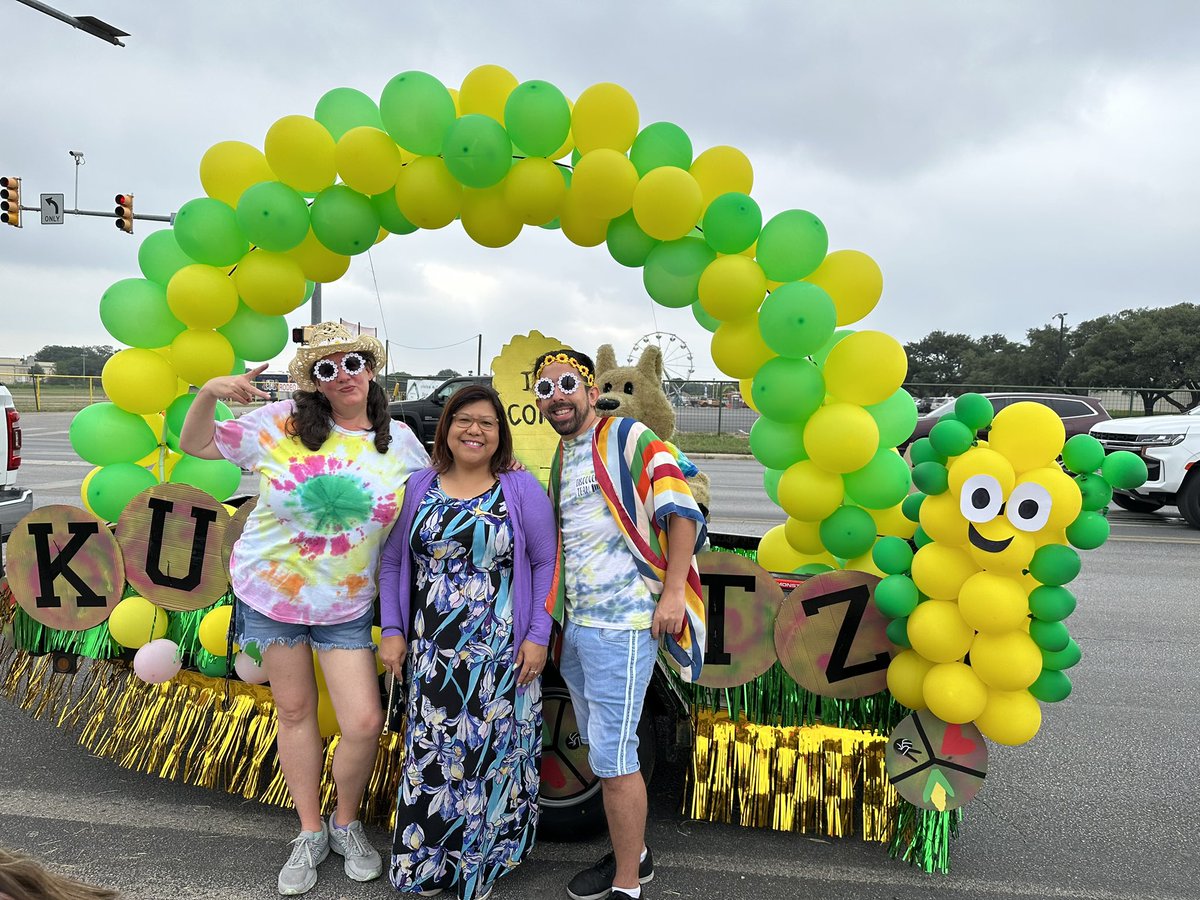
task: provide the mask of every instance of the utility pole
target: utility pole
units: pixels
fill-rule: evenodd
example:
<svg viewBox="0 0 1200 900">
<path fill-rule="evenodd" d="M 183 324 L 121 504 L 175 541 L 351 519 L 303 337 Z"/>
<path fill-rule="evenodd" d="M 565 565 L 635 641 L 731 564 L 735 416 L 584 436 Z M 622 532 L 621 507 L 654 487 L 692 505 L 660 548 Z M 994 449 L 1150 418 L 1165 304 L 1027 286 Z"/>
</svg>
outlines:
<svg viewBox="0 0 1200 900">
<path fill-rule="evenodd" d="M 1056 385 L 1062 386 L 1063 381 L 1062 374 L 1065 363 L 1064 350 L 1065 320 L 1067 313 L 1061 312 L 1051 317 L 1059 320 L 1059 333 L 1057 359 Z"/>
</svg>

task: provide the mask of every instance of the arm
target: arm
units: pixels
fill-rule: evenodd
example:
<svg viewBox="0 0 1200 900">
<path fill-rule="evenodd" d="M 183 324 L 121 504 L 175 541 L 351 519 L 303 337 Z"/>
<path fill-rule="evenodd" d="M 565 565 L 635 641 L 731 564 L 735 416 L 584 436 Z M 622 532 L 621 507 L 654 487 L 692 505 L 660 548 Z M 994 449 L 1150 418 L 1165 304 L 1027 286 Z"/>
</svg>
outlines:
<svg viewBox="0 0 1200 900">
<path fill-rule="evenodd" d="M 520 499 L 526 554 L 529 560 L 531 573 L 530 596 L 522 601 L 530 603 L 530 625 L 525 638 L 522 642 L 515 661 L 518 671 L 518 685 L 527 685 L 539 677 L 545 667 L 552 620 L 546 608 L 546 597 L 553 588 L 555 571 L 558 564 L 558 549 L 557 526 L 549 499 L 533 476 L 523 472 L 518 475 L 522 490 Z"/>
<path fill-rule="evenodd" d="M 663 635 L 676 635 L 682 630 L 686 608 L 686 583 L 690 571 L 696 543 L 697 522 L 678 515 L 671 515 L 667 528 L 668 535 L 667 562 L 663 592 L 656 606 L 652 622 L 652 635 L 657 638 Z"/>
<path fill-rule="evenodd" d="M 410 478 L 397 520 L 382 550 L 379 571 L 380 617 L 382 634 L 379 652 L 381 662 L 397 678 L 401 678 L 407 651 L 408 612 L 410 607 L 412 578 L 411 555 L 408 540 L 411 522 L 416 509 L 417 491 L 411 490 L 413 478 Z"/>
<path fill-rule="evenodd" d="M 253 386 L 251 381 L 267 369 L 269 364 L 265 363 L 241 376 L 223 376 L 211 379 L 202 386 L 188 410 L 180 435 L 180 448 L 185 453 L 198 458 L 212 460 L 225 459 L 214 441 L 215 425 L 214 415 L 217 401 L 226 397 L 243 402 L 248 402 L 256 397 L 269 400 L 269 395 Z"/>
</svg>

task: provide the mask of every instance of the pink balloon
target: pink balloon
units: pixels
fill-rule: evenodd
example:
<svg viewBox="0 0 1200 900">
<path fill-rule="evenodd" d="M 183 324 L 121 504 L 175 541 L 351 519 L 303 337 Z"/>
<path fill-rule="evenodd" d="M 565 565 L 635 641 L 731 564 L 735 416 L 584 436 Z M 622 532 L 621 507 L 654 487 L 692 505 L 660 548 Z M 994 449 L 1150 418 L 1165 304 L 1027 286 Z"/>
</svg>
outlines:
<svg viewBox="0 0 1200 900">
<path fill-rule="evenodd" d="M 264 668 L 245 652 L 239 652 L 236 656 L 234 662 L 234 668 L 238 677 L 245 682 L 252 684 L 265 684 L 268 679 Z"/>
<path fill-rule="evenodd" d="M 178 645 L 173 641 L 163 638 L 151 641 L 139 648 L 134 656 L 133 665 L 135 674 L 143 681 L 154 684 L 166 682 L 175 676 L 181 668 L 181 659 Z"/>
</svg>

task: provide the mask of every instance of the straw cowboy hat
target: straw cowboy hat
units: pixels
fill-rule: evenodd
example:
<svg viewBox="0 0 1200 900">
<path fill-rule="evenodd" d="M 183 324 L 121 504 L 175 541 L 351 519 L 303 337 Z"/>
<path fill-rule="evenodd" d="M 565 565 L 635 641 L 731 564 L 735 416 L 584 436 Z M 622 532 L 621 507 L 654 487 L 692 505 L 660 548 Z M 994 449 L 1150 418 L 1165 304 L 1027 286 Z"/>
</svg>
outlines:
<svg viewBox="0 0 1200 900">
<path fill-rule="evenodd" d="M 373 369 L 377 371 L 385 366 L 386 352 L 383 343 L 374 337 L 362 334 L 354 335 L 343 325 L 333 322 L 323 322 L 313 327 L 309 340 L 299 348 L 288 368 L 291 379 L 301 390 L 316 391 L 316 385 L 313 375 L 313 367 L 319 360 L 336 353 L 362 352 L 369 353 L 374 359 Z"/>
</svg>

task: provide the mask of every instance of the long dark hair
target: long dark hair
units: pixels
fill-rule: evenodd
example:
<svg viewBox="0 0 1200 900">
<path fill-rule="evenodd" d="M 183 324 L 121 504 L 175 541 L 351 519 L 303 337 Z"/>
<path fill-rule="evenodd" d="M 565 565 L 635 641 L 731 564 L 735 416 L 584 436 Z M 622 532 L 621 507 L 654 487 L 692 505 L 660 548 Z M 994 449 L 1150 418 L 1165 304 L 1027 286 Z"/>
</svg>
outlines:
<svg viewBox="0 0 1200 900">
<path fill-rule="evenodd" d="M 329 401 L 317 391 L 306 391 L 300 390 L 293 393 L 295 407 L 286 427 L 286 432 L 289 436 L 298 438 L 306 448 L 312 451 L 318 451 L 328 438 L 333 426 L 333 412 Z M 390 419 L 386 394 L 381 386 L 372 379 L 368 387 L 366 409 L 374 434 L 374 444 L 378 452 L 386 454 L 391 442 Z M 376 364 L 373 355 L 364 351 L 357 351 L 364 357 L 367 367 L 374 373 Z"/>
<path fill-rule="evenodd" d="M 452 418 L 464 407 L 478 401 L 488 401 L 497 415 L 498 445 L 490 461 L 490 471 L 493 476 L 511 469 L 514 464 L 512 437 L 511 430 L 498 394 L 491 386 L 476 384 L 460 388 L 448 400 L 436 430 L 431 455 L 432 465 L 439 474 L 448 471 L 454 460 L 448 444 L 448 433 Z"/>
</svg>

